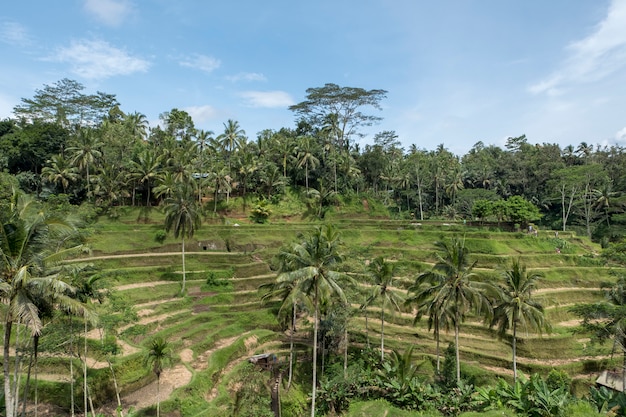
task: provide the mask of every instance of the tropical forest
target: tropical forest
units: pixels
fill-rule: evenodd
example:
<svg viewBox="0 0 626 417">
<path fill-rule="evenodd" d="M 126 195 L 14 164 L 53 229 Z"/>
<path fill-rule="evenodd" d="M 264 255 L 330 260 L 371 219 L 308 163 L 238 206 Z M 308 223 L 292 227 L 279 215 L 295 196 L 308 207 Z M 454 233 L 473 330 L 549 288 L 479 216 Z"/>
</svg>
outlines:
<svg viewBox="0 0 626 417">
<path fill-rule="evenodd" d="M 66 79 L 41 87 L 13 108 L 14 117 L 0 121 L 0 314 L 3 333 L 1 415 L 5 417 L 48 416 L 278 417 L 305 416 L 471 417 L 626 416 L 626 147 L 582 142 L 566 146 L 532 141 L 521 132 L 501 146 L 475 142 L 463 156 L 452 153 L 444 144 L 424 144 L 389 131 L 368 134 L 384 116 L 385 91 L 327 84 L 306 89 L 305 100 L 292 106 L 294 125 L 248 133 L 236 119 L 223 120 L 211 130 L 198 129 L 187 111 L 166 106 L 153 126 L 140 111 L 125 112 L 114 94 L 88 91 L 77 81 Z"/>
</svg>

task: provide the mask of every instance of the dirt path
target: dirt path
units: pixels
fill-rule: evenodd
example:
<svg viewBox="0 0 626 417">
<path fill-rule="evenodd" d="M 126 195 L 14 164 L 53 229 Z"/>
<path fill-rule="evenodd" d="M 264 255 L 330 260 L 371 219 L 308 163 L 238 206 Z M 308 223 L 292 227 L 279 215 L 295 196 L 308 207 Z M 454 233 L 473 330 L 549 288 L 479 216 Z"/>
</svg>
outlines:
<svg viewBox="0 0 626 417">
<path fill-rule="evenodd" d="M 164 370 L 160 378 L 159 395 L 162 402 L 171 396 L 174 390 L 186 385 L 191 381 L 192 373 L 185 364 L 180 364 L 174 367 Z M 125 396 L 120 399 L 125 410 L 127 410 L 132 407 L 137 410 L 156 405 L 157 401 L 157 380 Z"/>
<path fill-rule="evenodd" d="M 87 262 L 95 260 L 120 259 L 120 258 L 147 257 L 158 257 L 181 256 L 181 251 L 177 252 L 157 252 L 135 253 L 128 254 L 108 255 L 95 256 L 89 257 L 72 259 L 67 261 L 68 263 L 83 262 Z M 218 256 L 230 255 L 235 256 L 245 254 L 242 252 L 221 252 L 205 251 L 187 252 L 186 250 L 185 255 L 197 255 Z"/>
</svg>

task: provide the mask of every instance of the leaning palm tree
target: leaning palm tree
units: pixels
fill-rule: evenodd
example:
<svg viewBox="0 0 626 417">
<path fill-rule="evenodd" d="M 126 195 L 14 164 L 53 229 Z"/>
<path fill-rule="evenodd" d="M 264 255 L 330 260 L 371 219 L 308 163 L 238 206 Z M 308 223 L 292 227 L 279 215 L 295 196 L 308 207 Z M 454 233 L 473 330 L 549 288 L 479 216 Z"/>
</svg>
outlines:
<svg viewBox="0 0 626 417">
<path fill-rule="evenodd" d="M 75 253 L 79 247 L 66 247 L 66 242 L 75 235 L 76 230 L 69 221 L 51 217 L 35 200 L 14 191 L 7 211 L 0 213 L 1 226 L 0 231 L 0 299 L 4 305 L 4 315 L 3 319 L 4 335 L 3 345 L 5 417 L 16 417 L 18 410 L 18 389 L 19 379 L 11 375 L 9 364 L 11 338 L 14 327 L 21 325 L 26 326 L 33 336 L 38 336 L 42 328 L 41 314 L 40 309 L 42 299 L 51 308 L 61 306 L 75 313 L 83 314 L 84 309 L 82 305 L 67 295 L 74 291 L 72 287 L 63 281 L 63 269 L 58 262 L 66 256 Z"/>
<path fill-rule="evenodd" d="M 526 267 L 518 260 L 513 261 L 510 269 L 504 272 L 505 283 L 501 287 L 498 300 L 493 312 L 491 326 L 497 326 L 499 337 L 504 336 L 508 329 L 512 329 L 512 354 L 514 382 L 517 378 L 516 348 L 517 330 L 521 327 L 539 331 L 550 328 L 545 320 L 543 306 L 537 301 L 532 299 L 532 292 L 536 287 L 538 280 L 543 276 L 539 273 L 533 273 L 527 272 Z"/>
<path fill-rule="evenodd" d="M 191 183 L 184 183 L 177 188 L 172 195 L 165 200 L 165 228 L 166 232 L 173 231 L 175 238 L 182 237 L 182 243 L 181 247 L 182 255 L 182 271 L 183 277 L 181 293 L 185 292 L 186 275 L 185 264 L 185 238 L 192 238 L 195 232 L 201 225 L 201 218 L 200 209 L 194 195 Z"/>
<path fill-rule="evenodd" d="M 432 287 L 431 301 L 434 317 L 439 320 L 444 317 L 450 317 L 454 327 L 455 341 L 456 376 L 460 383 L 460 369 L 459 334 L 460 324 L 464 319 L 467 313 L 473 310 L 479 312 L 485 311 L 490 312 L 491 306 L 486 295 L 489 292 L 493 291 L 493 285 L 475 281 L 476 275 L 473 270 L 477 262 L 470 262 L 464 239 L 455 238 L 448 240 L 436 242 L 437 251 L 435 255 L 437 261 L 431 270 L 417 277 L 421 283 L 429 283 Z"/>
<path fill-rule="evenodd" d="M 164 338 L 157 337 L 150 343 L 150 348 L 146 355 L 145 360 L 146 365 L 150 366 L 157 378 L 157 417 L 160 417 L 160 377 L 165 367 L 171 363 L 172 358 L 169 343 Z"/>
<path fill-rule="evenodd" d="M 302 242 L 292 244 L 289 248 L 281 250 L 280 256 L 286 270 L 278 275 L 276 282 L 281 285 L 289 283 L 310 300 L 314 311 L 313 359 L 312 372 L 312 393 L 311 416 L 315 416 L 315 409 L 317 374 L 317 342 L 319 326 L 320 308 L 323 299 L 329 299 L 331 295 L 337 296 L 343 303 L 347 302 L 342 286 L 342 282 L 347 281 L 348 277 L 337 270 L 342 258 L 339 252 L 340 244 L 339 233 L 331 224 L 322 227 L 318 227 L 308 235 L 302 237 Z"/>
<path fill-rule="evenodd" d="M 403 300 L 401 296 L 392 289 L 394 278 L 395 264 L 385 261 L 383 257 L 378 257 L 369 266 L 370 273 L 373 280 L 372 289 L 369 296 L 360 308 L 365 308 L 373 303 L 379 296 L 382 300 L 381 313 L 381 361 L 384 361 L 384 334 L 385 312 L 387 305 L 390 304 L 395 310 L 399 310 Z"/>
</svg>

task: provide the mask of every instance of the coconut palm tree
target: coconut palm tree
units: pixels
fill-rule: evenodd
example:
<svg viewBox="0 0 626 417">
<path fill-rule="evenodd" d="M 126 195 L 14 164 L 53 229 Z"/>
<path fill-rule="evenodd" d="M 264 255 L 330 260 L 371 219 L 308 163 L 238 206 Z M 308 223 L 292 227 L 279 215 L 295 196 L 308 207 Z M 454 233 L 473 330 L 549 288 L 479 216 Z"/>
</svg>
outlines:
<svg viewBox="0 0 626 417">
<path fill-rule="evenodd" d="M 45 300 L 48 306 L 62 306 L 76 313 L 83 314 L 84 308 L 80 303 L 66 295 L 74 291 L 72 287 L 63 281 L 63 269 L 58 263 L 63 257 L 77 252 L 78 247 L 66 248 L 66 242 L 75 235 L 76 229 L 66 220 L 54 218 L 44 211 L 36 201 L 17 192 L 13 192 L 7 212 L 0 214 L 2 227 L 0 231 L 0 298 L 5 306 L 3 321 L 4 329 L 4 339 L 3 343 L 5 410 L 5 417 L 16 417 L 18 408 L 18 379 L 11 376 L 9 367 L 10 347 L 12 332 L 15 325 L 25 325 L 34 337 L 40 334 L 42 327 L 40 312 L 41 300 Z"/>
<path fill-rule="evenodd" d="M 218 140 L 221 144 L 223 148 L 227 150 L 228 166 L 230 173 L 231 167 L 231 158 L 236 146 L 238 146 L 239 142 L 246 137 L 246 133 L 240 126 L 238 122 L 230 119 L 224 124 L 224 132 L 218 136 Z"/>
<path fill-rule="evenodd" d="M 477 262 L 470 262 L 469 255 L 464 239 L 456 237 L 449 240 L 438 241 L 434 244 L 438 250 L 435 255 L 437 261 L 431 270 L 419 276 L 419 284 L 431 284 L 432 288 L 432 307 L 438 311 L 434 317 L 442 318 L 450 316 L 455 331 L 455 351 L 457 382 L 460 382 L 459 328 L 467 313 L 473 310 L 479 312 L 490 312 L 491 307 L 486 294 L 493 291 L 493 285 L 475 281 L 476 275 L 473 270 Z"/>
<path fill-rule="evenodd" d="M 64 194 L 67 194 L 67 189 L 70 183 L 75 182 L 78 178 L 78 174 L 75 167 L 71 165 L 69 161 L 65 159 L 62 155 L 53 155 L 48 163 L 48 165 L 42 168 L 42 176 L 44 180 L 56 186 L 61 185 Z"/>
<path fill-rule="evenodd" d="M 288 378 L 287 389 L 291 386 L 293 374 L 294 348 L 293 336 L 296 331 L 296 322 L 298 305 L 307 301 L 307 298 L 301 293 L 299 288 L 294 281 L 277 281 L 260 285 L 260 289 L 264 292 L 262 299 L 265 303 L 275 299 L 280 299 L 281 303 L 277 314 L 280 320 L 287 319 L 291 321 L 290 339 L 290 352 Z M 287 265 L 281 265 L 281 272 L 287 272 Z"/>
<path fill-rule="evenodd" d="M 306 190 L 308 193 L 309 187 L 309 169 L 315 169 L 319 164 L 319 159 L 314 155 L 315 149 L 314 138 L 309 136 L 299 137 L 297 156 L 297 164 L 298 168 L 305 167 L 305 178 Z"/>
<path fill-rule="evenodd" d="M 384 361 L 384 334 L 385 312 L 387 305 L 391 305 L 396 310 L 400 310 L 400 306 L 403 301 L 402 297 L 392 289 L 394 281 L 395 264 L 385 261 L 383 257 L 378 257 L 370 264 L 369 269 L 373 282 L 371 293 L 361 308 L 364 308 L 370 305 L 379 298 L 382 298 L 381 315 L 381 361 Z"/>
<path fill-rule="evenodd" d="M 67 149 L 72 155 L 71 159 L 73 164 L 86 173 L 87 191 L 87 195 L 91 197 L 90 178 L 90 168 L 97 160 L 101 158 L 102 154 L 100 150 L 102 144 L 95 136 L 93 131 L 88 128 L 81 128 L 78 133 L 75 145 Z"/>
<path fill-rule="evenodd" d="M 160 417 L 160 377 L 164 369 L 170 364 L 172 359 L 171 352 L 168 341 L 160 337 L 157 337 L 151 341 L 149 350 L 146 355 L 145 360 L 146 365 L 149 366 L 157 377 L 157 417 Z"/>
<path fill-rule="evenodd" d="M 493 312 L 491 326 L 497 326 L 499 337 L 504 336 L 508 329 L 512 329 L 512 350 L 514 382 L 517 378 L 516 346 L 517 330 L 521 327 L 541 331 L 548 328 L 544 314 L 543 306 L 537 301 L 532 299 L 532 292 L 536 287 L 538 280 L 543 276 L 539 273 L 533 273 L 527 272 L 526 267 L 518 260 L 513 261 L 510 269 L 504 272 L 505 283 L 501 287 L 498 300 Z"/>
<path fill-rule="evenodd" d="M 408 289 L 409 296 L 406 301 L 406 305 L 414 305 L 416 308 L 416 315 L 413 323 L 415 324 L 420 320 L 423 315 L 427 316 L 428 330 L 433 330 L 433 335 L 436 342 L 436 372 L 440 373 L 440 332 L 442 328 L 448 331 L 452 322 L 453 314 L 450 313 L 449 309 L 445 309 L 441 304 L 441 300 L 434 297 L 436 296 L 439 285 L 433 284 L 432 280 L 440 277 L 433 276 L 428 273 L 418 275 L 415 283 Z"/>
<path fill-rule="evenodd" d="M 136 159 L 131 160 L 130 173 L 130 179 L 143 184 L 146 190 L 146 206 L 150 206 L 151 187 L 152 181 L 156 179 L 161 169 L 161 157 L 153 150 L 149 149 L 145 149 L 137 155 Z"/>
<path fill-rule="evenodd" d="M 192 238 L 195 232 L 201 225 L 201 216 L 199 207 L 190 183 L 185 183 L 175 190 L 173 194 L 164 201 L 165 221 L 165 228 L 166 232 L 173 231 L 175 238 L 182 237 L 181 251 L 182 253 L 182 267 L 183 279 L 181 293 L 184 293 L 186 280 L 185 259 L 185 238 Z"/>
<path fill-rule="evenodd" d="M 285 266 L 286 270 L 278 275 L 276 282 L 280 285 L 291 285 L 307 297 L 310 301 L 314 311 L 313 360 L 312 371 L 312 393 L 311 416 L 315 417 L 315 409 L 317 374 L 317 344 L 321 303 L 323 299 L 328 299 L 333 295 L 337 296 L 343 303 L 347 302 L 342 286 L 343 282 L 347 281 L 348 277 L 337 270 L 339 265 L 342 261 L 342 257 L 339 252 L 340 244 L 340 237 L 338 232 L 331 224 L 322 227 L 318 227 L 311 233 L 302 237 L 300 242 L 292 244 L 289 248 L 281 250 L 280 256 Z"/>
</svg>

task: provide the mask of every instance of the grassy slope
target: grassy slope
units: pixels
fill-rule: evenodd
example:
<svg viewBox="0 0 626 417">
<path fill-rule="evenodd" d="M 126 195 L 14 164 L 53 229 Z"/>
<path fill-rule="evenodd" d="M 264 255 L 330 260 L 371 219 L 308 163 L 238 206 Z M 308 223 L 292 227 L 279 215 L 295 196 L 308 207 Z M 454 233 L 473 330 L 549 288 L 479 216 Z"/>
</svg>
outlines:
<svg viewBox="0 0 626 417">
<path fill-rule="evenodd" d="M 313 225 L 292 220 L 258 226 L 241 219 L 227 223 L 205 224 L 187 244 L 188 294 L 179 298 L 180 265 L 180 242 L 169 238 L 162 244 L 155 243 L 154 236 L 161 227 L 161 215 L 155 210 L 148 224 L 136 223 L 136 213 L 130 212 L 118 220 L 101 219 L 95 226 L 90 242 L 95 258 L 89 261 L 112 274 L 105 282 L 114 292 L 118 311 L 123 305 L 142 309 L 141 325 L 130 323 L 117 327 L 119 339 L 142 350 L 150 338 L 158 334 L 169 339 L 177 355 L 184 349 L 193 352 L 193 361 L 185 364 L 194 374 L 189 386 L 175 392 L 163 406 L 164 410 L 177 409 L 184 415 L 215 415 L 231 401 L 228 391 L 228 375 L 242 359 L 252 354 L 269 351 L 286 353 L 289 344 L 275 321 L 273 309 L 259 303 L 258 286 L 273 279 L 269 265 L 278 248 Z M 541 232 L 537 238 L 520 233 L 488 232 L 459 225 L 433 224 L 360 218 L 336 219 L 344 240 L 348 267 L 357 274 L 364 271 L 364 260 L 380 255 L 397 262 L 401 285 L 410 283 L 415 275 L 432 264 L 433 241 L 452 234 L 463 234 L 484 279 L 497 279 L 500 270 L 513 257 L 519 257 L 529 268 L 542 271 L 545 275 L 539 294 L 555 331 L 548 335 L 522 334 L 523 340 L 518 344 L 519 368 L 525 372 L 546 372 L 553 368 L 563 369 L 586 384 L 591 382 L 596 371 L 611 364 L 609 347 L 589 347 L 587 339 L 571 333 L 574 318 L 566 308 L 574 302 L 599 300 L 598 283 L 611 280 L 611 269 L 601 266 L 593 254 L 600 249 L 587 240 L 562 232 L 558 241 L 550 231 Z M 474 318 L 463 324 L 460 342 L 465 369 L 475 374 L 508 376 L 511 356 L 507 340 L 498 340 Z M 423 321 L 413 326 L 410 311 L 387 315 L 386 348 L 402 348 L 412 343 L 423 357 L 433 357 L 435 344 Z M 114 358 L 125 392 L 150 381 L 151 375 L 136 370 L 137 356 Z M 379 335 L 378 307 L 372 306 L 369 336 L 374 345 Z M 365 341 L 364 318 L 357 316 L 351 323 L 353 339 Z M 232 276 L 228 285 L 209 287 L 203 282 L 211 271 L 216 276 Z M 154 283 L 169 281 L 152 287 L 129 288 L 129 284 Z M 350 301 L 356 306 L 363 301 L 353 293 Z M 452 339 L 452 334 L 443 334 L 443 347 Z M 560 254 L 555 254 L 555 245 L 564 246 Z M 154 256 L 127 256 L 129 254 L 149 254 Z M 98 356 L 95 347 L 89 355 Z"/>
</svg>

